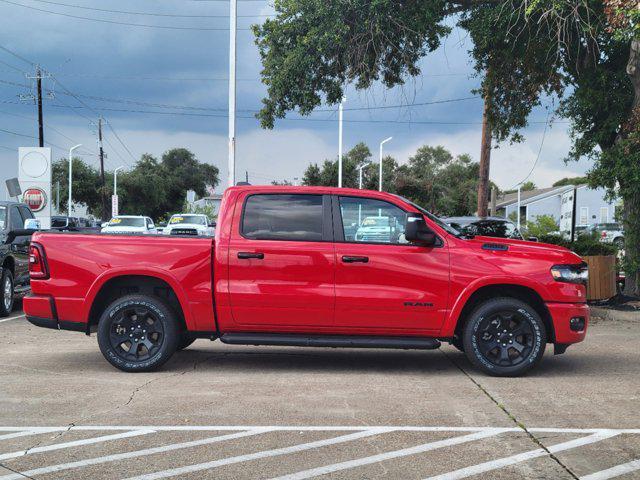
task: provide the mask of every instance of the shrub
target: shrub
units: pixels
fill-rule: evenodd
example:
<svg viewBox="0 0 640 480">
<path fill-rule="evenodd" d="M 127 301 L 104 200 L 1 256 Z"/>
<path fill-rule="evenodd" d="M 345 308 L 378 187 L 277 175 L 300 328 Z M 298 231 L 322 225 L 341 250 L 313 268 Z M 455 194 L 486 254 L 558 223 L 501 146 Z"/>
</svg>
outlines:
<svg viewBox="0 0 640 480">
<path fill-rule="evenodd" d="M 574 243 L 560 235 L 554 234 L 541 235 L 538 240 L 541 242 L 562 246 L 571 250 L 580 256 L 617 255 L 617 248 L 612 244 L 603 243 L 599 240 L 599 236 L 595 232 L 591 234 L 578 235 Z"/>
</svg>

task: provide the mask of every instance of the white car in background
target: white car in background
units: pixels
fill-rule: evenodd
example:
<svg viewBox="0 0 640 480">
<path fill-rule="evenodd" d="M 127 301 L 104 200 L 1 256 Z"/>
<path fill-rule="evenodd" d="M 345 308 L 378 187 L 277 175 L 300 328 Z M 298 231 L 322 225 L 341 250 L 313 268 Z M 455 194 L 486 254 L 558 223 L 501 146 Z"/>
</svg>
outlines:
<svg viewBox="0 0 640 480">
<path fill-rule="evenodd" d="M 114 217 L 101 229 L 101 233 L 124 234 L 158 234 L 157 230 L 151 218 L 143 216 L 130 216 L 122 215 Z"/>
<path fill-rule="evenodd" d="M 162 233 L 165 235 L 191 235 L 195 236 L 202 235 L 214 236 L 214 231 L 215 223 L 211 223 L 206 215 L 200 214 L 183 213 L 172 215 Z"/>
</svg>

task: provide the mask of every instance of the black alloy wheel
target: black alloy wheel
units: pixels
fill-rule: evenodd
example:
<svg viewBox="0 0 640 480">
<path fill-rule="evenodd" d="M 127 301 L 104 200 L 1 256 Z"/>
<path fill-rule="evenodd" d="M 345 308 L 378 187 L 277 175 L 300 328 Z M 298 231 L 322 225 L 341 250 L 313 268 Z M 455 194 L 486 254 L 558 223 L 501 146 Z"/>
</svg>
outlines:
<svg viewBox="0 0 640 480">
<path fill-rule="evenodd" d="M 180 336 L 176 315 L 160 298 L 146 295 L 129 295 L 116 300 L 105 310 L 100 319 L 98 327 L 98 343 L 105 358 L 113 365 L 122 370 L 131 372 L 155 370 L 167 361 L 177 349 Z"/>
<path fill-rule="evenodd" d="M 485 302 L 475 309 L 465 326 L 463 337 L 465 352 L 472 363 L 491 375 L 502 376 L 516 376 L 522 374 L 537 364 L 543 356 L 546 344 L 546 332 L 544 324 L 535 309 L 523 302 L 512 298 L 497 298 Z"/>
</svg>

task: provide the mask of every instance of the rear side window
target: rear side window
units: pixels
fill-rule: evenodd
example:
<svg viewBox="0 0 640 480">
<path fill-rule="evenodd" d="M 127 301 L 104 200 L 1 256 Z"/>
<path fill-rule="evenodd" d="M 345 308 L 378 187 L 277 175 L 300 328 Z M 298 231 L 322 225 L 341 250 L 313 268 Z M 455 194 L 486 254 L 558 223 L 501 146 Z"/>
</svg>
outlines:
<svg viewBox="0 0 640 480">
<path fill-rule="evenodd" d="M 12 206 L 10 212 L 11 231 L 12 230 L 18 230 L 23 228 L 24 223 L 20 214 L 18 210 L 17 206 Z"/>
<path fill-rule="evenodd" d="M 32 212 L 28 207 L 24 206 L 20 205 L 22 206 L 19 206 L 20 212 L 22 216 L 23 220 L 31 219 L 35 218 Z"/>
<path fill-rule="evenodd" d="M 252 195 L 248 197 L 245 203 L 241 227 L 241 232 L 244 237 L 257 240 L 323 241 L 323 195 L 314 195 L 278 194 L 276 195 Z"/>
<path fill-rule="evenodd" d="M 0 230 L 4 230 L 6 228 L 7 224 L 7 208 L 4 206 L 0 206 Z"/>
</svg>

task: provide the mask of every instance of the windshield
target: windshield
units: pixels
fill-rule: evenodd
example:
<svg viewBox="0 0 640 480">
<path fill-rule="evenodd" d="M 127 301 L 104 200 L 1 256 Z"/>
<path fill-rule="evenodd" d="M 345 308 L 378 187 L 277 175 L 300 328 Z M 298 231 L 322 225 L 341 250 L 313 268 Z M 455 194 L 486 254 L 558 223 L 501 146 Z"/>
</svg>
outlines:
<svg viewBox="0 0 640 480">
<path fill-rule="evenodd" d="M 145 227 L 145 222 L 144 218 L 138 217 L 118 217 L 113 219 L 109 222 L 109 226 L 118 227 Z"/>
<path fill-rule="evenodd" d="M 7 212 L 7 208 L 4 206 L 0 206 L 0 230 L 4 230 L 6 225 Z"/>
<path fill-rule="evenodd" d="M 422 207 L 407 199 L 401 196 L 395 195 L 399 198 L 417 209 L 435 223 L 441 228 L 451 234 L 456 236 L 460 236 L 461 232 L 447 224 L 442 220 L 438 217 L 429 212 Z"/>
<path fill-rule="evenodd" d="M 515 225 L 508 221 L 492 220 L 479 220 L 463 226 L 458 229 L 465 235 L 497 237 L 498 238 L 521 239 L 522 238 Z"/>
<path fill-rule="evenodd" d="M 67 225 L 67 218 L 65 217 L 57 217 L 53 216 L 51 220 L 51 226 L 55 228 L 58 227 L 66 227 Z"/>
<path fill-rule="evenodd" d="M 206 217 L 199 215 L 175 215 L 170 218 L 169 225 L 188 224 L 207 225 Z"/>
<path fill-rule="evenodd" d="M 596 224 L 594 228 L 596 231 L 613 230 L 619 230 L 620 228 L 619 224 L 615 223 L 606 223 L 604 224 Z"/>
</svg>

